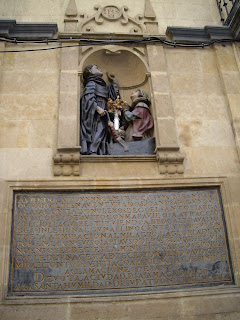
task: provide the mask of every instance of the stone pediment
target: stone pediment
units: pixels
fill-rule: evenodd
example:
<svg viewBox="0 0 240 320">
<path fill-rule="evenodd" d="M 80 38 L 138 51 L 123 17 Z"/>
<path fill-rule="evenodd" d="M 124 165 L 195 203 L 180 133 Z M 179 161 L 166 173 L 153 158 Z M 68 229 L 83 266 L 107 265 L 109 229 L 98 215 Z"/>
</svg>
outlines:
<svg viewBox="0 0 240 320">
<path fill-rule="evenodd" d="M 119 28 L 120 26 L 120 31 L 134 33 L 142 33 L 146 30 L 143 21 L 143 15 L 138 14 L 135 18 L 128 15 L 128 6 L 122 6 L 121 8 L 114 6 L 109 5 L 104 7 L 98 6 L 93 7 L 97 11 L 93 16 L 89 17 L 85 14 L 81 15 L 83 19 L 80 25 L 80 32 L 94 32 L 98 31 L 103 30 L 107 27 L 107 28 L 111 25 L 110 29 L 112 33 L 119 32 Z M 103 28 L 100 27 L 102 24 Z"/>
<path fill-rule="evenodd" d="M 156 20 L 156 16 L 149 0 L 145 0 L 145 8 L 143 13 L 140 13 L 135 16 L 131 16 L 129 13 L 129 8 L 125 5 L 119 7 L 114 5 L 110 5 L 102 6 L 98 5 L 94 6 L 95 13 L 92 16 L 87 13 L 78 13 L 76 4 L 74 0 L 70 0 L 69 5 L 66 11 L 65 16 L 65 31 L 72 31 L 80 33 L 94 33 L 92 34 L 101 33 L 128 34 L 142 34 L 146 33 L 157 34 L 158 32 L 157 28 L 158 24 Z"/>
</svg>

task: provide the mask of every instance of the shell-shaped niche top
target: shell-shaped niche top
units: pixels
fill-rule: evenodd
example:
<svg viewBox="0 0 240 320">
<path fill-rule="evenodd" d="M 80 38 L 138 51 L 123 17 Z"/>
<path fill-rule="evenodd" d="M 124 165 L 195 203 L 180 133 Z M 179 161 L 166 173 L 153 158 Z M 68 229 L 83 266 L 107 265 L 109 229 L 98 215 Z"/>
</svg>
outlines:
<svg viewBox="0 0 240 320">
<path fill-rule="evenodd" d="M 75 0 L 70 0 L 65 14 L 68 19 L 71 17 L 78 20 L 70 20 L 78 23 L 77 31 L 83 33 L 109 33 L 109 29 L 113 33 L 125 33 L 140 34 L 147 33 L 149 28 L 149 24 L 156 24 L 157 26 L 156 16 L 152 6 L 149 0 L 145 0 L 145 6 L 144 13 L 136 15 L 137 16 L 133 17 L 128 14 L 129 9 L 125 4 L 121 7 L 114 5 L 107 5 L 103 7 L 99 5 L 94 6 L 95 12 L 94 14 L 90 16 L 86 13 L 82 13 L 78 14 L 77 8 Z"/>
</svg>

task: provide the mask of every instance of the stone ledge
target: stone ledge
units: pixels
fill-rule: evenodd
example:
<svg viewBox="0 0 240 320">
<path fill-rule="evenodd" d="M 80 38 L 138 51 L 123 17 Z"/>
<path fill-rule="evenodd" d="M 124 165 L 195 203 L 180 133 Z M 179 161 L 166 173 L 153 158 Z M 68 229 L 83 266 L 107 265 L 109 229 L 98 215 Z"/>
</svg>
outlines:
<svg viewBox="0 0 240 320">
<path fill-rule="evenodd" d="M 179 27 L 168 27 L 166 31 L 166 34 L 171 37 L 173 41 L 180 42 L 197 42 L 195 43 L 204 42 L 208 42 L 216 40 L 235 40 L 234 34 L 231 29 L 227 26 L 206 26 L 203 28 Z"/>
<path fill-rule="evenodd" d="M 103 302 L 118 302 L 133 301 L 154 300 L 179 299 L 193 297 L 202 297 L 208 296 L 209 298 L 212 296 L 218 296 L 230 294 L 236 294 L 240 295 L 240 288 L 235 285 L 229 286 L 228 288 L 220 286 L 213 288 L 196 288 L 188 290 L 181 290 L 177 291 L 167 290 L 165 292 L 139 293 L 124 293 L 107 295 L 101 295 L 91 294 L 91 297 L 82 295 L 81 296 L 77 295 L 56 296 L 56 295 L 29 297 L 6 297 L 3 301 L 3 305 L 21 305 L 25 304 L 29 305 L 34 304 L 51 304 L 88 303 L 92 303 L 94 298 L 94 303 Z"/>
<path fill-rule="evenodd" d="M 16 20 L 0 20 L 0 36 L 8 37 L 12 38 L 21 39 L 44 39 L 51 38 L 55 35 L 58 30 L 58 27 L 56 23 L 17 23 Z"/>
</svg>

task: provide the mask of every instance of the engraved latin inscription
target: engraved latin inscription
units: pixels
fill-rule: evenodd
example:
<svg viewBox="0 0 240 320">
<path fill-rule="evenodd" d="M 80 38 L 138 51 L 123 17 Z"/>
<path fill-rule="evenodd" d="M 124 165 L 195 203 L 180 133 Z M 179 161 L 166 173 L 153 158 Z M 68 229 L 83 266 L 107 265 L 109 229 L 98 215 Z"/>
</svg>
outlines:
<svg viewBox="0 0 240 320">
<path fill-rule="evenodd" d="M 198 189 L 129 191 L 119 192 L 18 192 L 14 194 L 10 272 L 9 279 L 9 295 L 23 295 L 59 293 L 86 293 L 112 290 L 118 292 L 130 290 L 162 289 L 167 286 L 174 287 L 179 286 L 207 284 L 209 285 L 233 283 L 219 190 L 218 189 L 200 188 Z"/>
</svg>

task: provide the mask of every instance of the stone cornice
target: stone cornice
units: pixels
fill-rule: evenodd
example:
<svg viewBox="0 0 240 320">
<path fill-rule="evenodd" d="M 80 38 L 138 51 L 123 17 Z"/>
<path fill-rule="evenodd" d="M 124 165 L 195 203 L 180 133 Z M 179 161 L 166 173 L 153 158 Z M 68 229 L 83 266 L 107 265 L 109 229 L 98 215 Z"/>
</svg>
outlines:
<svg viewBox="0 0 240 320">
<path fill-rule="evenodd" d="M 21 39 L 43 39 L 52 38 L 58 30 L 57 24 L 55 23 L 17 23 L 16 20 L 0 20 L 0 36 L 8 37 L 12 38 Z"/>
<path fill-rule="evenodd" d="M 181 41 L 188 42 L 208 42 L 216 40 L 234 40 L 234 35 L 230 28 L 226 26 L 207 26 L 203 28 L 180 27 L 168 27 L 166 32 L 174 41 L 181 42 Z"/>
<path fill-rule="evenodd" d="M 228 26 L 206 26 L 203 28 L 179 27 L 168 27 L 166 32 L 174 41 L 181 42 L 181 41 L 186 42 L 208 42 L 216 40 L 235 40 L 240 41 L 240 4 L 239 4 Z"/>
<path fill-rule="evenodd" d="M 234 16 L 231 22 L 230 23 L 230 27 L 234 35 L 235 39 L 240 40 L 240 4 L 239 2 L 238 7 Z"/>
</svg>

